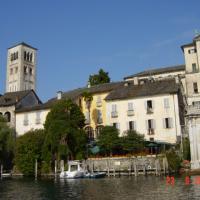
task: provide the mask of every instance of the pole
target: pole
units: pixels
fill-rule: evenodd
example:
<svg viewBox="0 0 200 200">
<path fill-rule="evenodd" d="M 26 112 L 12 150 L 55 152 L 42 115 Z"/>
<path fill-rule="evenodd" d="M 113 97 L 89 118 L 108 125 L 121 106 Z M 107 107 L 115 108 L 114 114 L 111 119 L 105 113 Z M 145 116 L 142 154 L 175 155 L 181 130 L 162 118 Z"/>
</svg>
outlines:
<svg viewBox="0 0 200 200">
<path fill-rule="evenodd" d="M 1 179 L 3 176 L 3 165 L 1 163 L 0 175 Z"/>
<path fill-rule="evenodd" d="M 38 171 L 37 173 L 38 169 L 38 167 L 37 158 L 35 161 L 35 179 L 37 179 Z"/>
</svg>

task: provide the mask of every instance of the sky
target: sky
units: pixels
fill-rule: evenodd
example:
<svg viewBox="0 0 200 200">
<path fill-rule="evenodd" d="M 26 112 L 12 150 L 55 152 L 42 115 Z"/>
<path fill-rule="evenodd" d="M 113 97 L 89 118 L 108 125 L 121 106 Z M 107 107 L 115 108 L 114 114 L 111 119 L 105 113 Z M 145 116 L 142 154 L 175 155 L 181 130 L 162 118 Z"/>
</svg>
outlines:
<svg viewBox="0 0 200 200">
<path fill-rule="evenodd" d="M 184 64 L 184 57 L 180 46 L 191 42 L 195 35 L 195 30 L 200 31 L 200 14 L 199 10 L 200 4 L 199 0 L 121 0 L 36 0 L 32 1 L 24 0 L 0 0 L 0 91 L 1 95 L 5 92 L 6 72 L 7 48 L 18 43 L 23 41 L 38 49 L 37 64 L 37 93 L 43 102 L 55 96 L 57 91 L 66 91 L 86 86 L 90 74 L 96 74 L 101 67 L 108 73 L 112 81 L 121 81 L 124 77 L 144 70 L 180 64 Z"/>
</svg>

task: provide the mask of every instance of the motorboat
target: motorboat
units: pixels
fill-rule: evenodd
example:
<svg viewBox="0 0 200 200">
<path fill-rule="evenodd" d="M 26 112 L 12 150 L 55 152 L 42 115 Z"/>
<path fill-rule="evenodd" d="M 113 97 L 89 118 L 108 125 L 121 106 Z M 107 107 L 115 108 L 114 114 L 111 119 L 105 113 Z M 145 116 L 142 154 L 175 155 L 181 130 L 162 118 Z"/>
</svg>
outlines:
<svg viewBox="0 0 200 200">
<path fill-rule="evenodd" d="M 66 171 L 63 170 L 60 174 L 60 178 L 83 178 L 85 174 L 85 170 L 82 167 L 82 163 L 79 161 L 69 161 L 68 164 L 68 170 Z"/>
<path fill-rule="evenodd" d="M 87 178 L 102 178 L 106 176 L 106 172 L 87 172 L 84 177 Z"/>
</svg>

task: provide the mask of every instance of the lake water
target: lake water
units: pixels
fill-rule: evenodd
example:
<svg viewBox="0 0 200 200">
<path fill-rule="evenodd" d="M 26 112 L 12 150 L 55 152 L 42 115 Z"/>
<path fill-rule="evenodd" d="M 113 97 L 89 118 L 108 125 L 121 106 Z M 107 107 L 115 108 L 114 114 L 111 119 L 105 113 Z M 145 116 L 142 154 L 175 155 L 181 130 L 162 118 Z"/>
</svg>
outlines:
<svg viewBox="0 0 200 200">
<path fill-rule="evenodd" d="M 48 179 L 41 179 L 37 180 L 25 178 L 5 178 L 0 181 L 0 200 L 8 200 L 12 199 L 19 200 L 51 200 L 58 199 L 89 200 L 112 200 L 110 199 L 119 200 L 152 200 L 156 199 L 161 200 L 171 199 L 174 200 L 178 199 L 182 200 L 189 199 L 200 199 L 200 177 L 191 176 L 192 183 L 186 185 L 185 182 L 184 177 L 175 177 L 175 181 L 174 184 L 166 185 L 166 177 L 144 176 L 136 177 L 114 177 L 99 179 L 82 179 L 70 180 Z"/>
</svg>

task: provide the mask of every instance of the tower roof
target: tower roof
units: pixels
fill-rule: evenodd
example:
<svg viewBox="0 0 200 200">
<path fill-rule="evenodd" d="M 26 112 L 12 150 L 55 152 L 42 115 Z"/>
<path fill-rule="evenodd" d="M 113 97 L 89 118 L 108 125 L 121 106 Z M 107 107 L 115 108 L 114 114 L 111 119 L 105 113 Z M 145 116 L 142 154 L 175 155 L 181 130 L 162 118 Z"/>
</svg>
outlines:
<svg viewBox="0 0 200 200">
<path fill-rule="evenodd" d="M 36 48 L 35 48 L 24 42 L 20 42 L 22 43 L 18 43 L 8 48 L 9 49 L 13 48 L 17 46 L 21 46 L 19 45 L 25 46 L 31 48 L 35 50 L 39 50 Z"/>
</svg>

